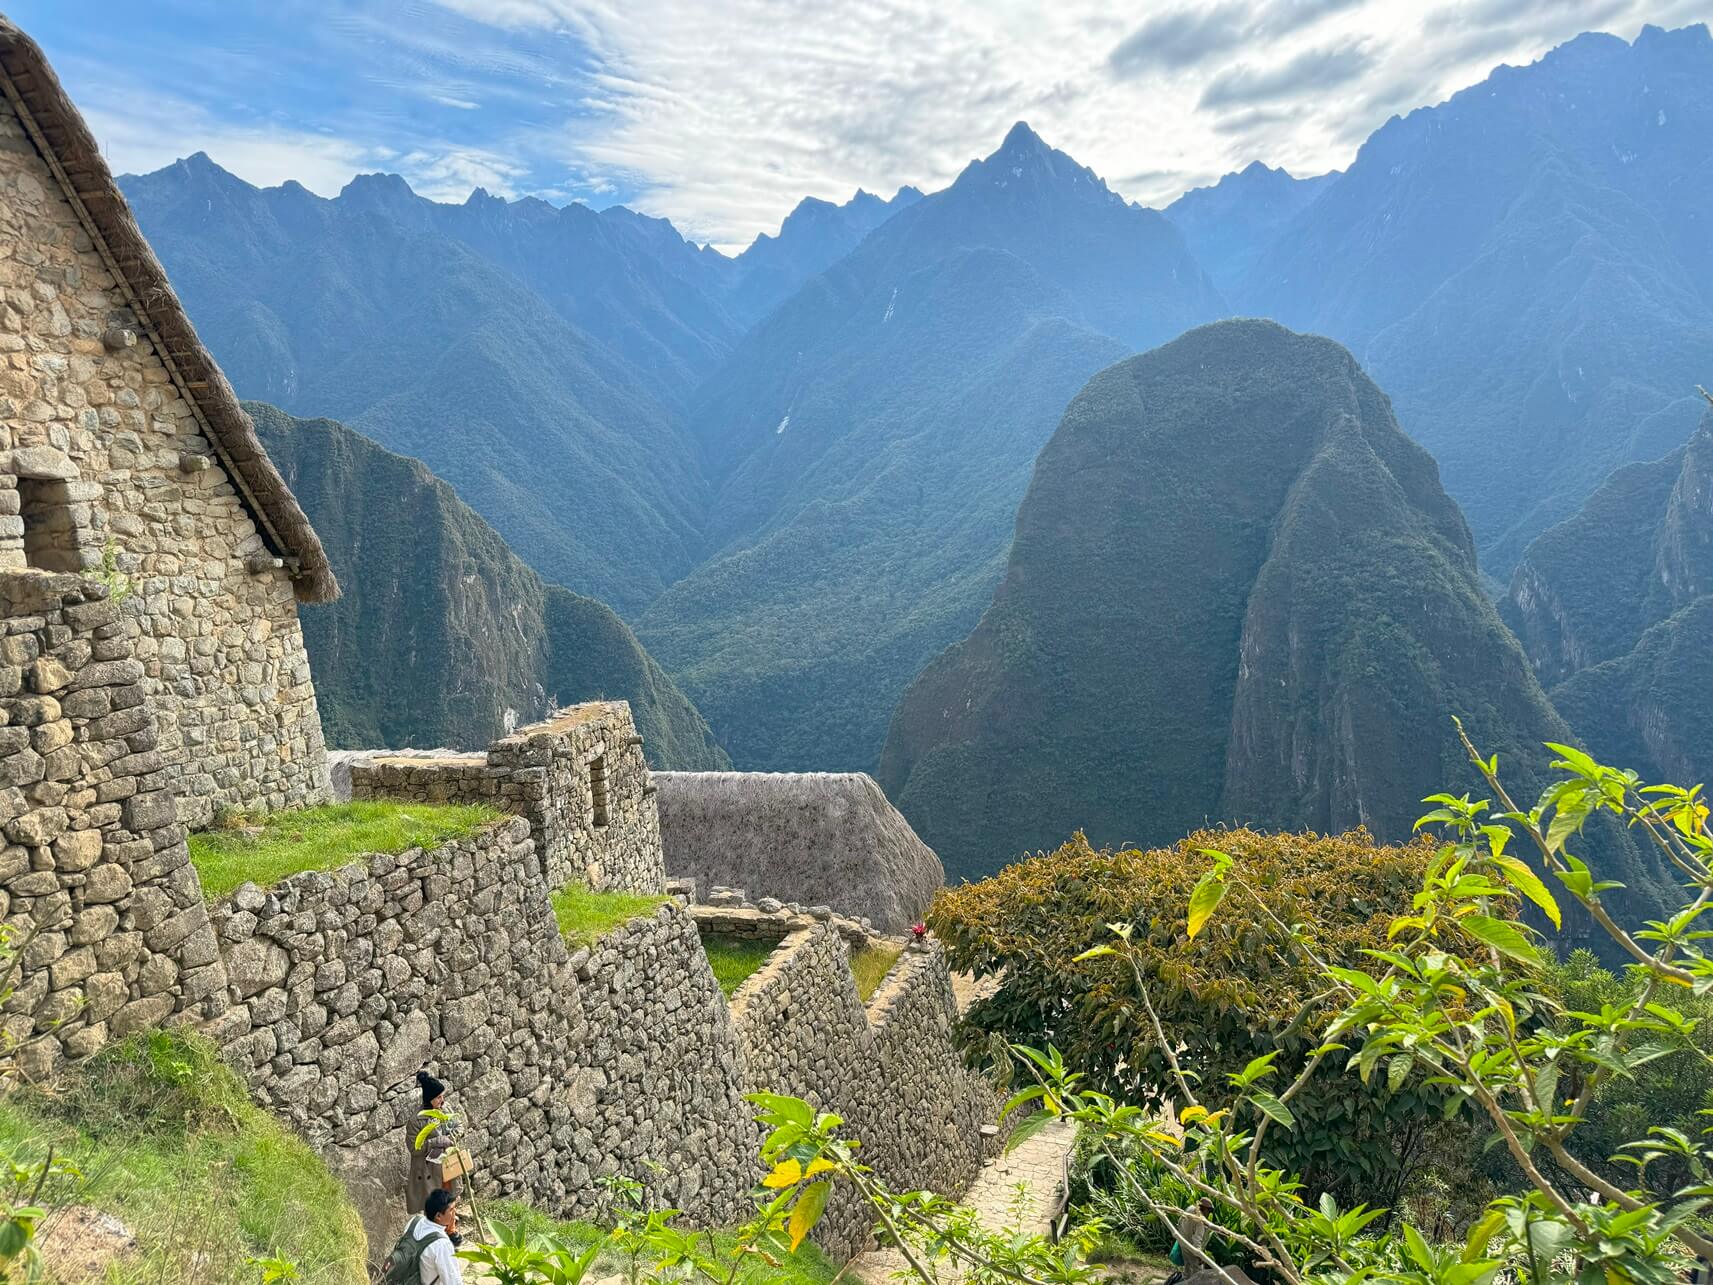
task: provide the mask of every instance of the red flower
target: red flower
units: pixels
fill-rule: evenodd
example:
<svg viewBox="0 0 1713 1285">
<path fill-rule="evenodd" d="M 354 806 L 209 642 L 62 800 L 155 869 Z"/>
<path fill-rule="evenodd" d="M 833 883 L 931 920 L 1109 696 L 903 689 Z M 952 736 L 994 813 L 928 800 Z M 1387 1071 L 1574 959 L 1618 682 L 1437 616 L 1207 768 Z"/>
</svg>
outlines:
<svg viewBox="0 0 1713 1285">
<path fill-rule="evenodd" d="M 928 930 L 925 923 L 918 922 L 911 925 L 911 932 L 916 940 L 922 940 L 926 935 Z"/>
</svg>

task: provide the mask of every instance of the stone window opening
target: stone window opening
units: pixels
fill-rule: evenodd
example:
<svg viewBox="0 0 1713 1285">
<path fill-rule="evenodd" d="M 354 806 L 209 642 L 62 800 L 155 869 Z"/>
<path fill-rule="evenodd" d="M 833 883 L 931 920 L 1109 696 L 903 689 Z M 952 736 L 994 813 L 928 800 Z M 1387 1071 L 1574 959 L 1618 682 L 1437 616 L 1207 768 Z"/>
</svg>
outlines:
<svg viewBox="0 0 1713 1285">
<path fill-rule="evenodd" d="M 599 755 L 592 759 L 589 765 L 589 774 L 593 819 L 593 825 L 597 828 L 606 828 L 610 820 L 610 799 L 605 755 Z"/>
<path fill-rule="evenodd" d="M 20 476 L 17 481 L 26 566 L 43 570 L 61 572 L 76 572 L 82 568 L 80 553 L 81 535 L 75 517 L 68 484 L 65 480 Z"/>
</svg>

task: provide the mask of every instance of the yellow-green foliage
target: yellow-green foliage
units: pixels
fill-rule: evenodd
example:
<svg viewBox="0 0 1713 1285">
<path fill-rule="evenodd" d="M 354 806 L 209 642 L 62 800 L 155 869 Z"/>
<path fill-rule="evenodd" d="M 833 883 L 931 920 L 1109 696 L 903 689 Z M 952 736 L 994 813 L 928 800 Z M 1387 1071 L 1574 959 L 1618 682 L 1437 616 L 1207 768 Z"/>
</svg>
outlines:
<svg viewBox="0 0 1713 1285">
<path fill-rule="evenodd" d="M 366 853 L 400 853 L 414 847 L 430 847 L 468 836 L 501 815 L 492 808 L 375 801 L 325 806 L 272 813 L 258 819 L 255 825 L 208 831 L 189 836 L 190 853 L 207 897 L 222 897 L 248 880 L 266 888 L 300 871 L 334 869 Z"/>
<path fill-rule="evenodd" d="M 37 1164 L 51 1147 L 80 1171 L 82 1178 L 52 1183 L 42 1194 L 43 1205 L 89 1205 L 117 1216 L 139 1240 L 138 1251 L 102 1279 L 105 1285 L 151 1285 L 164 1281 L 246 1281 L 260 1277 L 247 1258 L 276 1256 L 296 1262 L 302 1285 L 365 1285 L 366 1242 L 361 1224 L 342 1187 L 305 1143 L 249 1101 L 235 1074 L 219 1061 L 212 1043 L 184 1032 L 154 1032 L 108 1048 L 50 1092 L 21 1088 L 0 1101 L 0 1147 L 20 1164 Z"/>
<path fill-rule="evenodd" d="M 732 996 L 747 979 L 761 968 L 777 946 L 776 942 L 712 934 L 706 934 L 702 939 L 704 948 L 717 981 L 727 998 Z"/>
<path fill-rule="evenodd" d="M 828 1285 L 838 1274 L 838 1270 L 811 1241 L 805 1241 L 795 1253 L 788 1253 L 782 1245 L 772 1251 L 778 1265 L 770 1264 L 758 1256 L 750 1259 L 749 1264 L 737 1274 L 734 1285 Z M 560 1222 L 532 1207 L 512 1201 L 498 1201 L 491 1208 L 492 1217 L 498 1221 L 522 1227 L 531 1234 L 552 1236 L 575 1249 L 584 1249 L 607 1235 L 600 1227 L 586 1222 Z M 608 1250 L 599 1260 L 587 1279 L 622 1274 L 628 1265 L 617 1251 Z M 714 1243 L 722 1250 L 729 1251 L 735 1240 L 731 1233 L 713 1232 Z"/>
<path fill-rule="evenodd" d="M 874 994 L 902 951 L 902 945 L 894 943 L 866 947 L 852 954 L 850 962 L 860 998 L 866 1003 Z"/>
<path fill-rule="evenodd" d="M 1076 962 L 1079 953 L 1113 939 L 1108 923 L 1133 923 L 1140 966 L 1162 1024 L 1210 1100 L 1217 1101 L 1226 1077 L 1259 1055 L 1277 1051 L 1288 1083 L 1332 1013 L 1323 974 L 1307 952 L 1336 965 L 1367 964 L 1366 949 L 1385 947 L 1389 919 L 1408 911 L 1434 850 L 1428 841 L 1381 847 L 1362 829 L 1340 836 L 1262 833 L 1241 829 L 1196 832 L 1170 849 L 1095 851 L 1080 832 L 1055 852 L 1022 860 L 988 879 L 942 892 L 927 920 L 946 945 L 953 968 L 1004 976 L 999 990 L 969 1012 L 974 1025 L 1031 1046 L 1056 1045 L 1094 1088 L 1123 1095 L 1171 1096 L 1170 1072 L 1128 968 L 1114 958 Z M 1316 1082 L 1298 1103 L 1298 1129 L 1277 1131 L 1276 1146 L 1293 1168 L 1315 1177 L 1357 1184 L 1390 1178 L 1403 1132 L 1438 1114 L 1439 1099 L 1413 1079 L 1392 1094 L 1379 1075 L 1370 1087 L 1345 1078 Z M 1228 899 L 1192 943 L 1185 933 L 1191 889 L 1212 863 L 1204 849 L 1219 849 L 1233 858 Z"/>
<path fill-rule="evenodd" d="M 596 892 L 584 885 L 573 883 L 553 893 L 552 903 L 558 925 L 567 943 L 573 946 L 586 946 L 613 929 L 656 908 L 668 899 L 659 894 L 640 894 L 616 891 Z"/>
</svg>

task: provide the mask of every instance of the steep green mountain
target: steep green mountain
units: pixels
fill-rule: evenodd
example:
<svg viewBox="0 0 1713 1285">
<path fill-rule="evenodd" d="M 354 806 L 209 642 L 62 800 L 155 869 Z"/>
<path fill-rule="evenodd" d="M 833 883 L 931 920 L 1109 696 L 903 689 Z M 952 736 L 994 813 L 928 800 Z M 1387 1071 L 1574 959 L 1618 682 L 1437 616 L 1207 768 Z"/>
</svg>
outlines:
<svg viewBox="0 0 1713 1285">
<path fill-rule="evenodd" d="M 783 222 L 778 237 L 763 233 L 735 259 L 736 279 L 727 294 L 727 306 L 738 316 L 752 322 L 760 319 L 807 281 L 850 252 L 870 232 L 897 212 L 921 199 L 922 193 L 913 186 L 904 186 L 888 201 L 860 189 L 843 206 L 815 198 L 804 198 Z"/>
<path fill-rule="evenodd" d="M 1444 103 L 1391 120 L 1366 141 L 1351 166 L 1283 227 L 1229 296 L 1238 310 L 1331 336 L 1348 345 L 1392 396 L 1402 426 L 1440 461 L 1447 488 L 1467 512 L 1488 570 L 1507 576 L 1531 539 L 1575 508 L 1622 462 L 1654 458 L 1684 441 L 1700 416 L 1691 386 L 1708 380 L 1713 338 L 1713 177 L 1704 140 L 1713 135 L 1713 37 L 1702 24 L 1672 32 L 1647 27 L 1632 44 L 1611 35 L 1582 35 L 1525 68 L 1505 67 Z"/>
<path fill-rule="evenodd" d="M 1536 538 L 1518 566 L 1502 610 L 1551 693 L 1556 706 L 1596 754 L 1652 777 L 1690 785 L 1713 778 L 1713 412 L 1684 447 L 1656 461 L 1627 466 L 1615 472 L 1578 513 Z"/>
<path fill-rule="evenodd" d="M 536 288 L 472 248 L 491 202 L 444 208 L 415 198 L 400 180 L 375 176 L 354 181 L 337 200 L 323 200 L 295 184 L 259 191 L 199 155 L 151 175 L 125 180 L 126 193 L 193 318 L 240 393 L 263 398 L 292 412 L 332 415 L 396 450 L 421 458 L 546 576 L 634 612 L 697 561 L 706 486 L 658 371 L 671 363 L 662 355 L 652 373 L 574 325 L 565 292 L 548 289 L 562 263 L 543 250 Z M 590 299 L 622 297 L 647 274 L 608 281 L 591 265 Z M 671 329 L 658 313 L 632 301 L 635 330 Z M 572 228 L 588 212 L 554 211 L 551 231 Z M 609 339 L 636 355 L 646 336 L 619 344 L 620 322 L 608 317 Z M 522 225 L 550 208 L 506 206 Z M 612 240 L 656 234 L 646 227 L 612 234 Z M 470 243 L 437 226 L 455 224 Z M 519 268 L 529 251 L 511 246 Z"/>
<path fill-rule="evenodd" d="M 1182 232 L 1190 248 L 1218 288 L 1227 292 L 1239 287 L 1259 256 L 1277 237 L 1283 227 L 1339 176 L 1334 172 L 1300 180 L 1281 168 L 1270 168 L 1256 160 L 1240 172 L 1225 175 L 1215 185 L 1189 190 L 1165 209 L 1165 214 Z"/>
<path fill-rule="evenodd" d="M 868 769 L 878 756 L 891 703 L 925 662 L 974 623 L 996 580 L 1030 466 L 1071 394 L 1094 372 L 1134 347 L 1156 343 L 1222 310 L 1219 300 L 1169 222 L 1114 195 L 1097 177 L 1019 124 L 991 157 L 971 164 L 952 186 L 893 215 L 844 259 L 807 285 L 754 329 L 699 393 L 689 417 L 716 488 L 707 530 L 714 557 L 654 603 L 639 621 L 638 632 L 705 710 L 739 765 L 754 768 Z"/>
<path fill-rule="evenodd" d="M 401 457 L 331 419 L 302 420 L 262 403 L 245 403 L 267 448 L 325 543 L 344 592 L 338 601 L 301 614 L 327 741 L 339 748 L 482 747 L 506 728 L 543 718 L 551 706 L 598 698 L 628 699 L 650 761 L 657 768 L 712 771 L 730 766 L 699 713 L 606 605 L 545 582 L 510 550 L 500 536 L 418 461 Z"/>
<path fill-rule="evenodd" d="M 1428 792 L 1474 784 L 1450 723 L 1454 713 L 1527 789 L 1539 742 L 1569 736 L 1478 582 L 1472 539 L 1430 456 L 1400 431 L 1386 398 L 1342 346 L 1258 320 L 1209 325 L 1099 373 L 1073 400 L 1035 467 L 1004 578 L 978 628 L 928 666 L 899 703 L 880 764 L 880 782 L 954 876 L 981 876 L 1027 849 L 1050 849 L 1080 828 L 1097 844 L 1160 844 L 1216 821 L 1334 833 L 1361 824 L 1387 841 L 1407 838 Z M 1656 878 L 1618 834 L 1623 873 L 1644 897 Z"/>
</svg>

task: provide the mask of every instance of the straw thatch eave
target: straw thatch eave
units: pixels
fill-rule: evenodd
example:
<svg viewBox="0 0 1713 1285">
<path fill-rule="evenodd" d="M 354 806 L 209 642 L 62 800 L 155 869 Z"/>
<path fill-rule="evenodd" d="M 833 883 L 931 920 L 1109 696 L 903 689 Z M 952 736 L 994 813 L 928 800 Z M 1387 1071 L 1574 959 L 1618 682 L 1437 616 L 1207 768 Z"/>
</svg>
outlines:
<svg viewBox="0 0 1713 1285">
<path fill-rule="evenodd" d="M 249 514 L 272 551 L 289 569 L 299 602 L 326 602 L 338 597 L 338 585 L 318 536 L 261 444 L 227 379 L 199 338 L 116 183 L 87 124 L 65 92 L 39 46 L 7 18 L 0 16 L 0 86 L 93 243 L 179 392 L 188 403 Z"/>
</svg>

